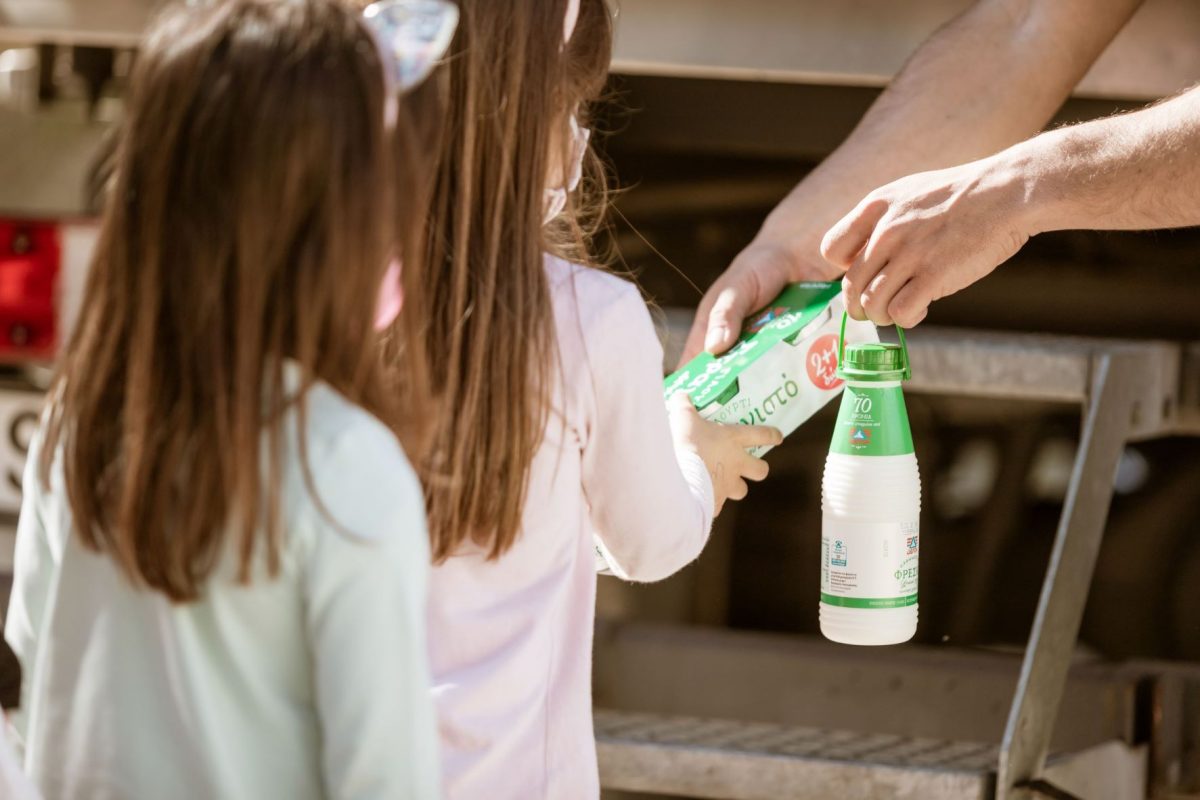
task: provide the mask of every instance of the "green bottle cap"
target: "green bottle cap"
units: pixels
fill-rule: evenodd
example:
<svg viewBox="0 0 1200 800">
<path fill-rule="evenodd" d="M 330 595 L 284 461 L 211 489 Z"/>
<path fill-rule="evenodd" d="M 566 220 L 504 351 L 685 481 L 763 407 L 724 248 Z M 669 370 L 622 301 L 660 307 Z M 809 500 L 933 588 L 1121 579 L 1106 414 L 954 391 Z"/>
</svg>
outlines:
<svg viewBox="0 0 1200 800">
<path fill-rule="evenodd" d="M 853 344 L 846 347 L 844 360 L 838 371 L 840 378 L 848 379 L 883 381 L 900 380 L 906 377 L 905 373 L 907 364 L 904 352 L 899 344 L 880 343 Z"/>
<path fill-rule="evenodd" d="M 842 333 L 839 343 L 839 351 L 841 355 L 836 372 L 837 376 L 845 380 L 872 381 L 887 381 L 906 380 L 912 377 L 906 344 L 902 328 L 897 327 L 900 343 L 869 343 L 845 345 L 844 340 L 846 317 L 844 313 L 842 324 Z"/>
</svg>

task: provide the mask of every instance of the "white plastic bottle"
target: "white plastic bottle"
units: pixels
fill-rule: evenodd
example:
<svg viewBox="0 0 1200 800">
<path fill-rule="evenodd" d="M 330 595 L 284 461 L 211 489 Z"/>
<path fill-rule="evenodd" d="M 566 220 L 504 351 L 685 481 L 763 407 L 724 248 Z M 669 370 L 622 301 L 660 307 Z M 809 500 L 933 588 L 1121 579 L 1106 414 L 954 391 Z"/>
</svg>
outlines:
<svg viewBox="0 0 1200 800">
<path fill-rule="evenodd" d="M 905 642 L 915 634 L 918 616 L 917 590 L 918 582 L 920 479 L 900 382 L 910 376 L 902 332 L 900 344 L 863 344 L 844 347 L 837 374 L 847 382 L 822 481 L 822 567 L 819 617 L 822 634 L 833 641 L 858 645 L 881 645 Z"/>
</svg>

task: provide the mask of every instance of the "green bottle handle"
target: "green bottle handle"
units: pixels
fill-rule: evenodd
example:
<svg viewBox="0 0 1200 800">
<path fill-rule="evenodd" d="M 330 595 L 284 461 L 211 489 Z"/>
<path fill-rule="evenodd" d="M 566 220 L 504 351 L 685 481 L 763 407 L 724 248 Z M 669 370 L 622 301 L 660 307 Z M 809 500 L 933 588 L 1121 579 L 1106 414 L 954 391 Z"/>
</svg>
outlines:
<svg viewBox="0 0 1200 800">
<path fill-rule="evenodd" d="M 904 369 L 902 379 L 907 380 L 911 379 L 911 365 L 908 352 L 903 327 L 895 326 L 903 352 L 904 360 Z M 838 358 L 837 368 L 841 368 L 844 362 L 845 338 L 845 333 L 848 316 L 848 312 L 844 311 L 840 329 L 838 348 L 837 354 Z"/>
</svg>

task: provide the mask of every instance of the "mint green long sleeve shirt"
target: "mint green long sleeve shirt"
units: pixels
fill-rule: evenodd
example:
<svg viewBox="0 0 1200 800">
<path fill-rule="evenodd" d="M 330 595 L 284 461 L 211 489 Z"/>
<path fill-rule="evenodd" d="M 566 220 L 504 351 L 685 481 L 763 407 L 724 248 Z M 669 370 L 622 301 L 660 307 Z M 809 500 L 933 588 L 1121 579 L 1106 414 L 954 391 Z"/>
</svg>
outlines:
<svg viewBox="0 0 1200 800">
<path fill-rule="evenodd" d="M 329 516 L 322 514 L 306 486 L 297 452 L 296 416 L 289 415 L 282 498 L 286 528 L 282 573 L 273 579 L 257 573 L 249 586 L 237 583 L 235 557 L 224 559 L 196 602 L 176 606 L 159 593 L 133 587 L 109 557 L 82 548 L 73 532 L 61 469 L 56 466 L 48 489 L 36 479 L 37 443 L 30 454 L 18 532 L 14 587 L 5 632 L 25 671 L 21 711 L 14 722 L 24 741 L 24 766 L 47 799 L 125 800 L 371 798 L 431 800 L 439 795 L 435 719 L 429 688 L 425 625 L 429 555 L 421 489 L 398 443 L 382 424 L 321 383 L 309 391 L 306 438 L 313 485 Z"/>
</svg>

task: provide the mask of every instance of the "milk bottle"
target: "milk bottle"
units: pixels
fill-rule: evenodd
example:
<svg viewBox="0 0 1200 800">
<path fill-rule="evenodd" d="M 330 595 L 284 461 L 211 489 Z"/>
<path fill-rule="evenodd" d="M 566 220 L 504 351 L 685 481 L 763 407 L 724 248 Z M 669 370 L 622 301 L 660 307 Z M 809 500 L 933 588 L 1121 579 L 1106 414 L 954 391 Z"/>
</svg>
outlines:
<svg viewBox="0 0 1200 800">
<path fill-rule="evenodd" d="M 822 565 L 819 615 L 821 632 L 829 639 L 846 644 L 877 645 L 901 643 L 913 637 L 917 623 L 920 481 L 901 385 L 911 374 L 902 330 L 899 344 L 840 344 L 837 376 L 847 381 L 822 480 Z"/>
</svg>

